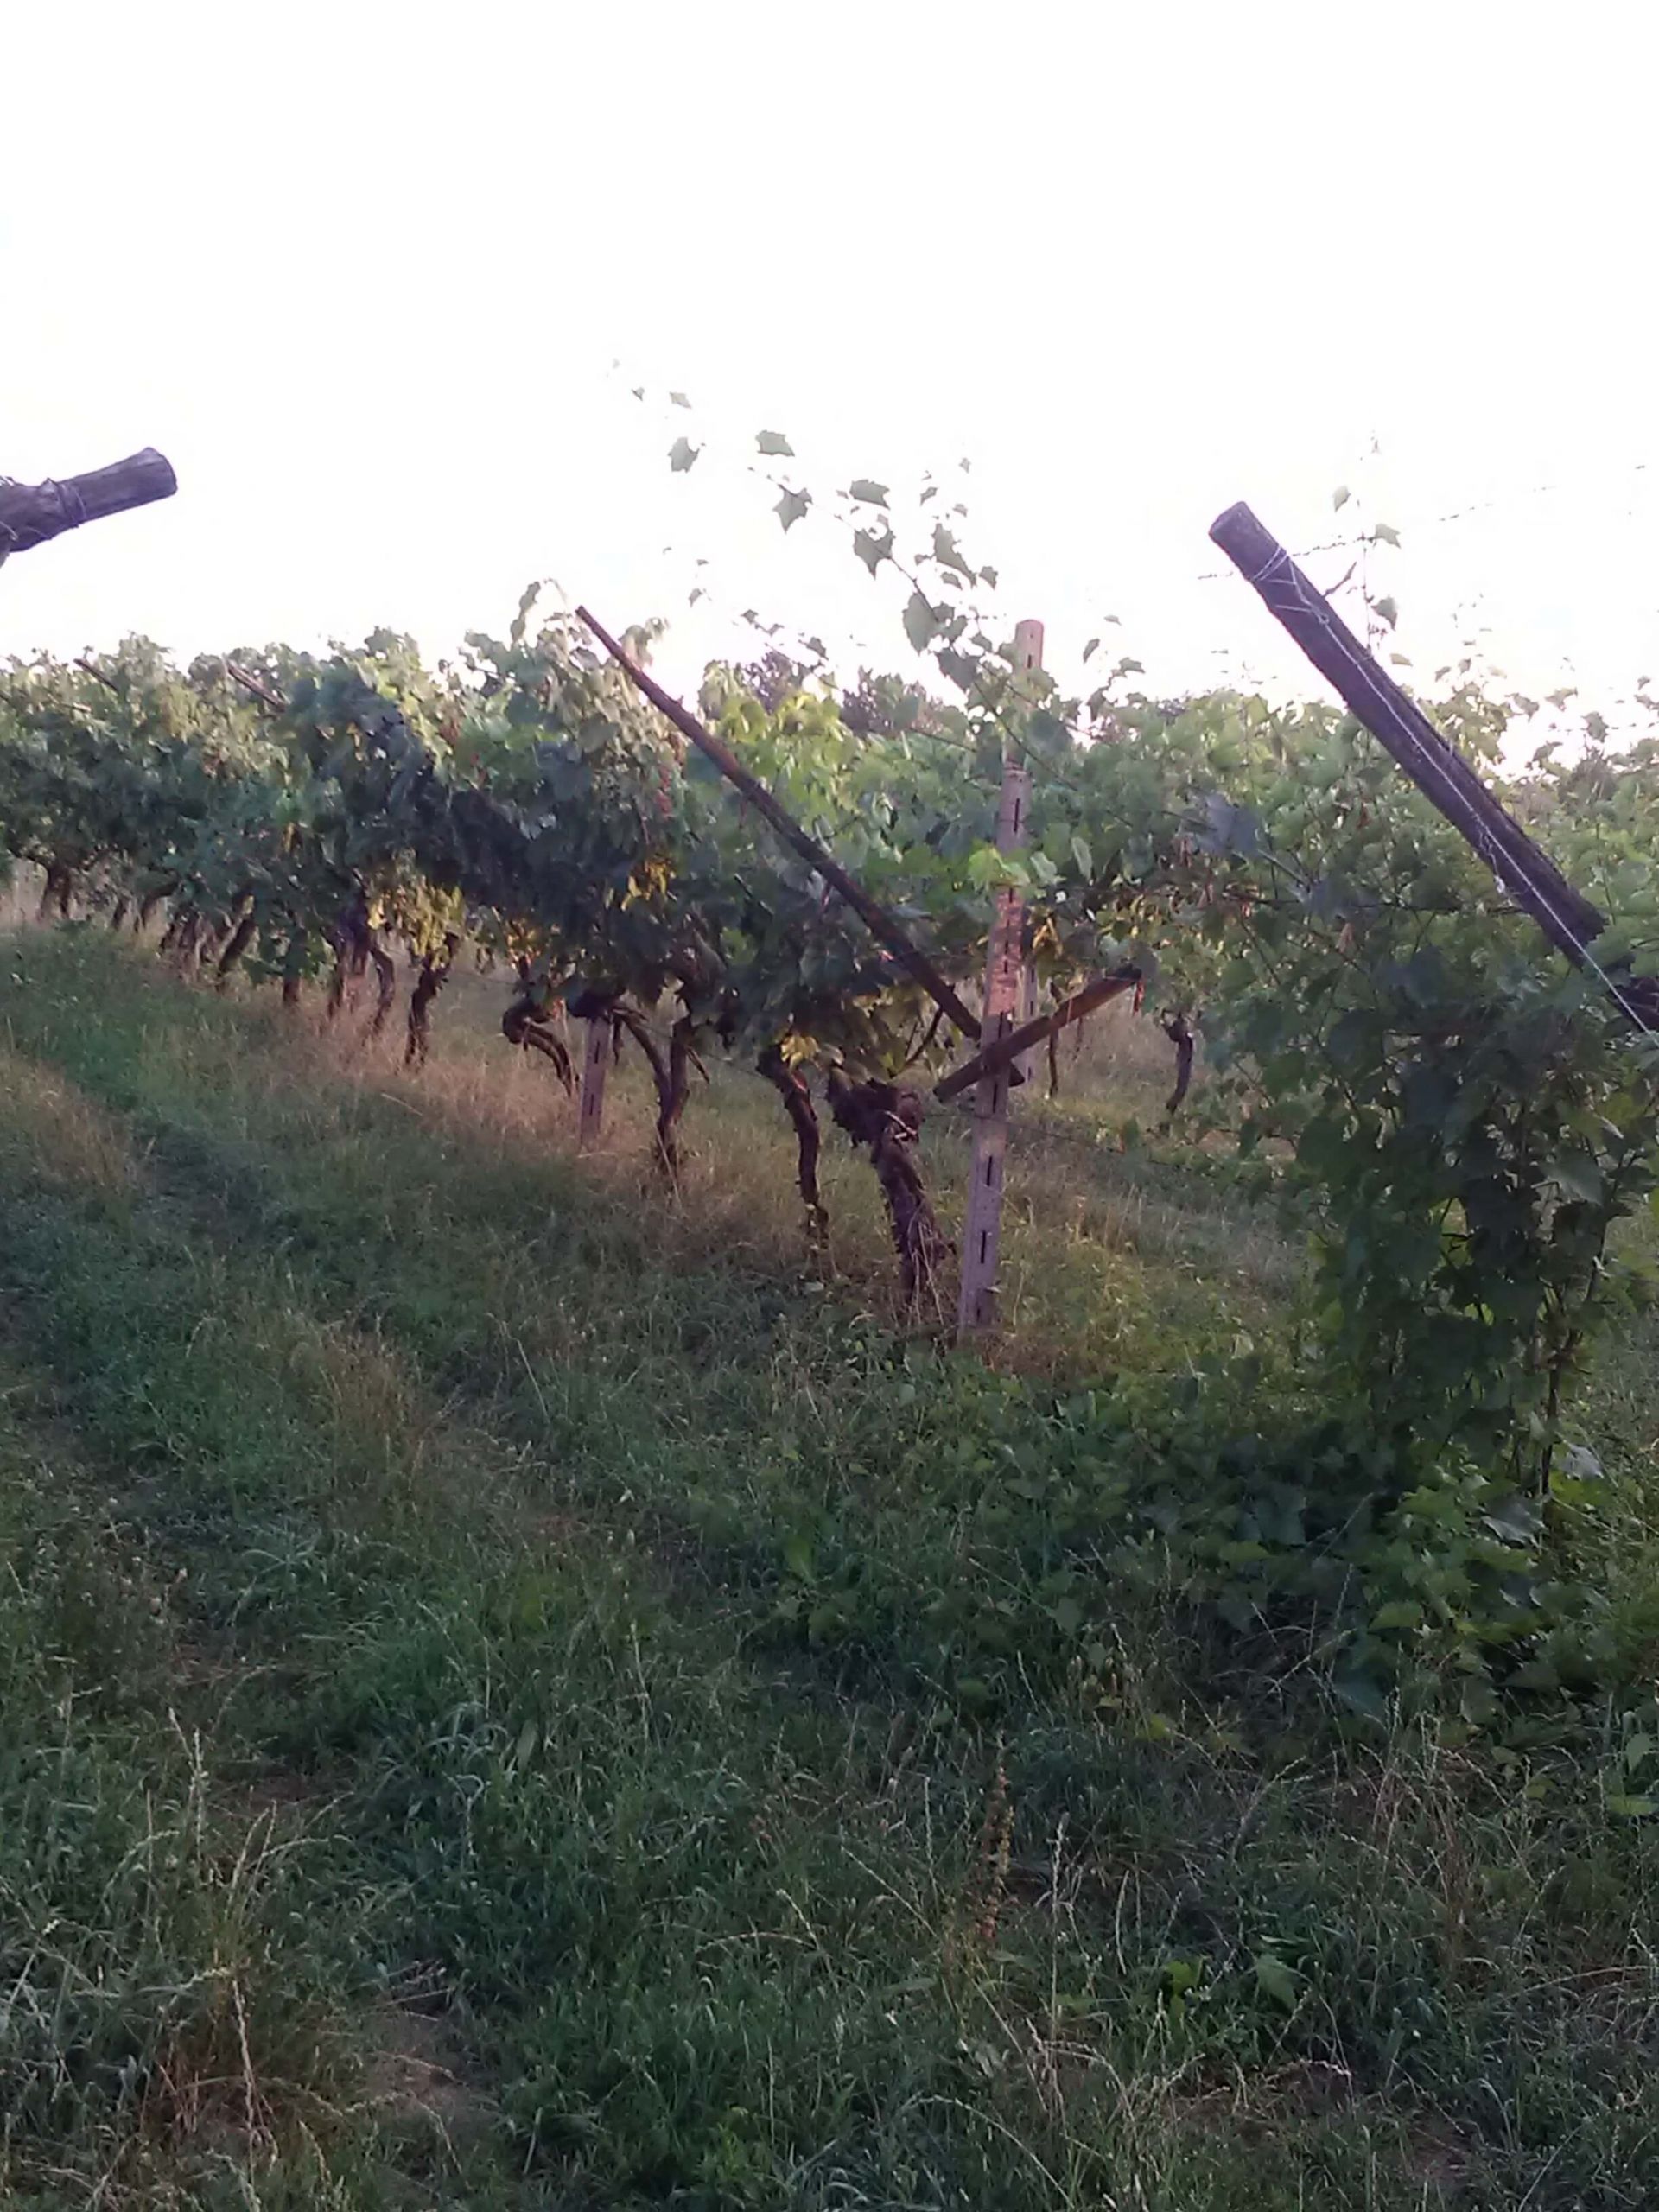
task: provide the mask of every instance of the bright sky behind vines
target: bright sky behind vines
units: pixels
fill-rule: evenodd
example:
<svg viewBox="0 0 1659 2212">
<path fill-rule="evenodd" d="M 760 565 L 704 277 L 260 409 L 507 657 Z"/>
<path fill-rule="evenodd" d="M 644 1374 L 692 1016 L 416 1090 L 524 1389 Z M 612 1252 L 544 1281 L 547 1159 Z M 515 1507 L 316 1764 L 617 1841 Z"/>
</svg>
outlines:
<svg viewBox="0 0 1659 2212">
<path fill-rule="evenodd" d="M 1344 481 L 1403 537 L 1371 575 L 1401 605 L 1399 643 L 1425 671 L 1483 621 L 1495 661 L 1529 690 L 1577 678 L 1589 703 L 1611 703 L 1659 664 L 1659 427 L 1651 118 L 1659 16 L 1636 5 L 1313 4 L 738 5 L 311 5 L 258 9 L 54 3 L 10 8 L 0 29 L 7 181 L 0 203 L 0 471 L 22 478 L 73 472 L 155 442 L 176 462 L 180 498 L 16 560 L 0 577 L 0 650 L 74 650 L 140 629 L 178 651 L 404 627 L 441 652 L 470 627 L 503 628 L 524 581 L 549 575 L 616 626 L 654 611 L 674 621 L 659 664 L 683 683 L 709 653 L 755 649 L 731 616 L 748 606 L 829 639 L 842 663 L 909 664 L 893 590 L 873 584 L 824 517 L 781 537 L 766 487 L 741 466 L 760 428 L 791 437 L 803 480 L 825 490 L 865 473 L 899 484 L 971 455 L 964 546 L 1001 568 L 1005 612 L 1042 615 L 1063 677 L 1105 613 L 1160 690 L 1250 676 L 1281 691 L 1318 686 L 1206 542 L 1209 520 L 1240 496 L 1297 549 L 1345 533 L 1330 495 Z M 665 450 L 681 430 L 709 444 L 690 474 L 671 475 Z M 693 553 L 707 555 L 709 599 L 688 613 Z M 1308 566 L 1334 582 L 1352 556 L 1330 551 Z"/>
</svg>

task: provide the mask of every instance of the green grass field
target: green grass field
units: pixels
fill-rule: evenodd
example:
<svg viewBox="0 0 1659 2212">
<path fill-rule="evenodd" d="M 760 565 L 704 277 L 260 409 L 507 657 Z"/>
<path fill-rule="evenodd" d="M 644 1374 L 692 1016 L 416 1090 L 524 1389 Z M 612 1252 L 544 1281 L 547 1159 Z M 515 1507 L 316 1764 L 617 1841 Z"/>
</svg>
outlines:
<svg viewBox="0 0 1659 2212">
<path fill-rule="evenodd" d="M 1103 1373 L 1165 1373 L 1283 1314 L 1301 1259 L 1217 1155 L 1117 1142 L 1126 1117 L 1152 1123 L 1167 1071 L 1122 1026 L 1093 1043 L 1071 1099 L 1022 1110 L 1006 1257 L 1013 1343 L 994 1370 L 899 1329 L 873 1178 L 836 1141 L 826 1146 L 834 1264 L 803 1261 L 787 1126 L 764 1084 L 721 1068 L 688 1118 L 688 1188 L 672 1208 L 650 1185 L 643 1085 L 625 1065 L 604 1154 L 577 1160 L 570 1110 L 548 1075 L 492 1034 L 500 988 L 472 979 L 441 1002 L 431 1068 L 168 978 L 152 954 L 79 930 L 13 932 L 0 951 L 0 2200 L 20 2206 L 1003 2208 L 1274 2212 L 1304 2207 L 1642 2208 L 1659 2201 L 1659 1994 L 1653 1827 L 1608 1814 L 1595 1755 L 1551 1764 L 1368 1727 L 1331 1707 L 1313 1652 L 1245 1659 L 1148 1572 L 1108 1590 L 1105 1648 L 1068 1665 L 1038 1532 L 986 1501 L 1052 1451 L 1058 1396 Z M 1635 1479 L 1659 1433 L 1654 1333 L 1644 1326 L 1594 1379 L 1599 1429 Z M 1007 1645 L 985 1694 L 946 1666 L 958 1607 Z M 965 1140 L 958 1124 L 927 1136 L 941 1209 L 953 1215 Z"/>
</svg>

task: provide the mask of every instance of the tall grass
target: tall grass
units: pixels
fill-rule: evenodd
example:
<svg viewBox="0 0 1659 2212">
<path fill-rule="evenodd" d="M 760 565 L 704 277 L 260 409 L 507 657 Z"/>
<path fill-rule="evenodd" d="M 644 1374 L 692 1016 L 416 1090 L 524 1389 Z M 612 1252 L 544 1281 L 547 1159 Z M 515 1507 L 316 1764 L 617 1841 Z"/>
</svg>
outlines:
<svg viewBox="0 0 1659 2212">
<path fill-rule="evenodd" d="M 1104 1663 L 1020 1679 L 982 1723 L 929 1669 L 934 1589 L 1028 1605 L 1022 1549 L 968 1534 L 964 1466 L 1007 1446 L 1040 1450 L 1046 1382 L 1108 1364 L 1166 1370 L 1274 1314 L 1300 1265 L 1294 1247 L 1205 1157 L 1119 1144 L 1135 1073 L 1026 1114 L 1008 1249 L 1020 1342 L 1000 1375 L 896 1332 L 883 1226 L 867 1167 L 832 1160 L 833 1268 L 808 1266 L 794 1210 L 788 1128 L 765 1085 L 719 1071 L 677 1207 L 652 1188 L 644 1090 L 623 1072 L 606 1149 L 581 1161 L 557 1089 L 490 1033 L 493 996 L 480 982 L 440 1003 L 440 1052 L 420 1078 L 349 1039 L 175 984 L 92 934 L 17 938 L 0 1001 L 0 1280 L 10 1362 L 1 1382 L 0 2182 L 19 2204 L 1217 2208 L 1639 2207 L 1659 2188 L 1649 1831 L 1605 1812 L 1594 1770 L 1343 1726 L 1293 1654 L 1251 1671 L 1154 1584 L 1122 1588 Z M 1659 1424 L 1636 1364 L 1604 1384 L 1637 1440 Z M 863 1606 L 859 1635 L 814 1631 L 814 1607 Z M 950 1188 L 962 1139 L 939 1132 L 933 1172 Z"/>
</svg>

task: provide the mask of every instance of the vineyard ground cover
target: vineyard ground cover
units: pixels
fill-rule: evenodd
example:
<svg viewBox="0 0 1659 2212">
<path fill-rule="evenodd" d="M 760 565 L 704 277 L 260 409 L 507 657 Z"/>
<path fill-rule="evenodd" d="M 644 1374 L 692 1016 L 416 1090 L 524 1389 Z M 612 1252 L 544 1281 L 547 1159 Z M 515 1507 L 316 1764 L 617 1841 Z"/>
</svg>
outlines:
<svg viewBox="0 0 1659 2212">
<path fill-rule="evenodd" d="M 1299 2206 L 1637 2207 L 1659 2187 L 1658 1978 L 1640 1926 L 1659 1858 L 1650 1826 L 1608 1815 L 1592 1746 L 1547 1769 L 1344 1721 L 1297 1657 L 1227 1649 L 1155 1585 L 1115 1591 L 1106 1664 L 1051 1664 L 1013 1479 L 1003 1549 L 969 1537 L 969 1454 L 1040 1440 L 1045 1379 L 1113 1363 L 1168 1370 L 1217 1335 L 1271 1320 L 1299 1262 L 1269 1218 L 1202 1156 L 1097 1139 L 1154 1116 L 1166 1069 L 1136 1031 L 1057 1108 L 1027 1110 L 1007 1245 L 1029 1375 L 997 1374 L 894 1337 L 880 1222 L 857 1163 L 829 1157 L 836 1274 L 804 1273 L 783 1116 L 760 1081 L 720 1069 L 689 1122 L 687 1192 L 677 1214 L 645 1206 L 649 1104 L 625 1062 L 605 1154 L 578 1164 L 569 1105 L 491 1031 L 499 989 L 458 984 L 419 1079 L 264 1008 L 178 986 L 93 929 L 15 934 L 0 964 L 0 1563 L 4 1754 L 0 1754 L 0 2191 L 19 2205 L 1110 2206 L 1254 2212 Z M 1029 1642 L 986 1714 L 942 1668 L 929 1608 L 950 1593 L 1001 1606 Z M 1635 1454 L 1659 1428 L 1650 1332 L 1610 1356 L 1595 1383 L 1599 1420 Z M 930 1128 L 938 1188 L 957 1187 L 966 1135 Z M 1655 1579 L 1653 1529 L 1630 1579 Z"/>
</svg>

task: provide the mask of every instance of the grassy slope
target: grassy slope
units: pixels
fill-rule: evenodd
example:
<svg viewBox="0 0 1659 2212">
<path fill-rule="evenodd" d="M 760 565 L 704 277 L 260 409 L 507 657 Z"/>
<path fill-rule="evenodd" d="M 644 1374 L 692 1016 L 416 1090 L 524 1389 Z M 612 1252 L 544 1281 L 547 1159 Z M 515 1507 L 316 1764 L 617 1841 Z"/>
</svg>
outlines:
<svg viewBox="0 0 1659 2212">
<path fill-rule="evenodd" d="M 624 1081 L 609 1158 L 577 1164 L 546 1071 L 489 1046 L 485 991 L 441 1007 L 442 1053 L 422 1081 L 157 976 L 153 960 L 75 935 L 17 939 L 0 975 L 0 2187 L 15 2203 L 1205 2207 L 1643 2206 L 1659 2192 L 1649 1832 L 1484 1760 L 1343 1741 L 1291 1688 L 1225 1683 L 1146 1592 L 1127 1593 L 1107 1670 L 1034 1680 L 979 1729 L 931 1687 L 904 1592 L 1019 1573 L 963 1536 L 963 1453 L 1042 1443 L 1041 1387 L 893 1343 L 868 1170 L 833 1157 L 837 1276 L 804 1279 L 789 1202 L 787 1134 L 767 1092 L 722 1077 L 719 1115 L 694 1108 L 692 1188 L 676 1217 L 641 1205 L 642 1101 Z M 1082 1107 L 1022 1141 L 1009 1256 L 1028 1361 L 1041 1371 L 1179 1364 L 1193 1344 L 1269 1318 L 1295 1259 L 1218 1178 L 1102 1147 Z M 826 1548 L 880 1571 L 889 1605 L 856 1647 L 802 1637 L 780 1605 Z M 1656 1424 L 1647 1366 L 1634 1355 L 1609 1370 L 1602 1396 L 1635 1451 Z"/>
</svg>

